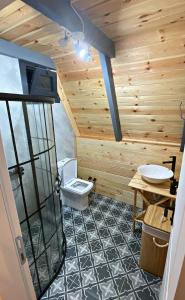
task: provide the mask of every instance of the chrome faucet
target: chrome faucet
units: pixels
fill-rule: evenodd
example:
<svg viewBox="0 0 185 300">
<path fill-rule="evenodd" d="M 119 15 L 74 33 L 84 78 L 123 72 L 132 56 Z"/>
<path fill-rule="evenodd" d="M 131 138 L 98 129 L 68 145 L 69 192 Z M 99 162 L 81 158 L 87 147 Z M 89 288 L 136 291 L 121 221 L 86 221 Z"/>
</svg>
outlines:
<svg viewBox="0 0 185 300">
<path fill-rule="evenodd" d="M 172 169 L 173 173 L 175 173 L 176 163 L 176 156 L 171 156 L 169 157 L 173 159 L 168 161 L 163 161 L 163 164 L 172 164 L 171 171 Z"/>
</svg>

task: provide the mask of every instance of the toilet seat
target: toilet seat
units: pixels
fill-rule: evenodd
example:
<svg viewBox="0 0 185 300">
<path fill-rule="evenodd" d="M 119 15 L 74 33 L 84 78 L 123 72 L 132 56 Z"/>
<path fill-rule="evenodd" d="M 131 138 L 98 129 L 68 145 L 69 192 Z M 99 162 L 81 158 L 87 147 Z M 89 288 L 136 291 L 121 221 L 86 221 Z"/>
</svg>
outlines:
<svg viewBox="0 0 185 300">
<path fill-rule="evenodd" d="M 76 194 L 83 195 L 87 193 L 92 189 L 93 185 L 93 183 L 91 182 L 76 178 L 73 179 L 66 183 L 62 189 L 65 190 L 72 192 Z"/>
<path fill-rule="evenodd" d="M 93 182 L 86 181 L 81 179 L 77 178 L 77 160 L 73 158 L 66 158 L 58 162 L 58 172 L 60 177 L 59 177 L 61 181 L 61 194 L 60 192 L 61 197 L 60 198 L 63 204 L 73 208 L 81 211 L 86 209 L 89 205 L 89 200 L 88 196 L 93 187 Z"/>
</svg>

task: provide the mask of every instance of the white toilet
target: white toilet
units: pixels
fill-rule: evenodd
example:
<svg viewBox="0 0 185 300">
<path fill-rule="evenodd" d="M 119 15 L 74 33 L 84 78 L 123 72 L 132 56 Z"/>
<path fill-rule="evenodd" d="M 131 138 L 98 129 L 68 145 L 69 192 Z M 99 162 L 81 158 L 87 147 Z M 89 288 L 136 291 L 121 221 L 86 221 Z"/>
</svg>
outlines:
<svg viewBox="0 0 185 300">
<path fill-rule="evenodd" d="M 61 199 L 63 203 L 64 204 L 70 207 L 72 207 L 78 210 L 83 210 L 87 208 L 88 206 L 88 195 L 92 189 L 93 187 L 93 183 L 88 181 L 82 180 L 77 178 L 77 160 L 72 158 L 67 158 L 58 162 L 58 170 L 61 181 Z"/>
</svg>

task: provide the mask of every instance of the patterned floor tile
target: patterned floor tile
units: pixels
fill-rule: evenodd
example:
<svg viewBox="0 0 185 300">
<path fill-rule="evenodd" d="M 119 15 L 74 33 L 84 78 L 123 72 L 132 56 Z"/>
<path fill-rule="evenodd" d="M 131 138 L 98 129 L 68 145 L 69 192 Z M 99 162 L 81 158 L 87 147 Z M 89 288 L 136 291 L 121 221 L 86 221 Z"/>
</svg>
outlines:
<svg viewBox="0 0 185 300">
<path fill-rule="evenodd" d="M 94 219 L 97 223 L 97 221 L 101 221 L 102 219 L 102 213 L 98 211 L 94 212 L 93 215 Z"/>
<path fill-rule="evenodd" d="M 127 295 L 122 296 L 124 297 L 120 297 L 120 300 L 137 300 L 135 295 L 134 292 L 132 292 Z"/>
<path fill-rule="evenodd" d="M 66 258 L 66 260 L 69 259 L 73 258 L 77 256 L 76 246 L 74 245 L 75 246 L 71 246 L 67 247 Z"/>
<path fill-rule="evenodd" d="M 117 295 L 114 285 L 113 280 L 109 280 L 107 281 L 106 281 L 102 283 L 100 283 L 100 287 L 102 294 L 102 299 L 106 300 L 107 299 L 112 299 L 112 298 L 117 296 Z"/>
<path fill-rule="evenodd" d="M 110 234 L 113 235 L 117 235 L 119 232 L 119 228 L 116 226 L 112 226 L 114 227 L 110 227 L 109 230 Z"/>
<path fill-rule="evenodd" d="M 101 264 L 106 263 L 106 259 L 103 251 L 101 251 L 99 252 L 93 253 L 92 255 L 94 263 L 95 266 Z"/>
<path fill-rule="evenodd" d="M 107 219 L 111 219 L 114 220 L 113 222 L 115 223 L 115 219 L 111 217 L 113 216 L 112 215 L 110 211 L 107 211 L 103 213 L 104 219 L 105 217 L 105 221 L 106 223 Z M 110 225 L 110 221 L 108 224 Z"/>
<path fill-rule="evenodd" d="M 161 284 L 160 280 L 158 283 L 151 285 L 150 286 L 151 289 L 153 293 L 154 293 L 156 298 L 159 296 L 159 295 Z"/>
<path fill-rule="evenodd" d="M 111 275 L 109 267 L 106 263 L 105 265 L 103 265 L 96 267 L 96 271 L 97 275 L 99 281 L 103 281 L 107 279 L 111 278 Z"/>
<path fill-rule="evenodd" d="M 137 270 L 137 271 L 132 272 L 134 273 L 129 273 L 128 276 L 129 277 L 131 282 L 132 282 L 132 285 L 134 289 L 140 288 L 147 285 L 146 281 L 145 281 L 144 277 L 140 271 L 141 270 Z"/>
<path fill-rule="evenodd" d="M 68 274 L 72 273 L 77 272 L 79 271 L 79 267 L 77 258 L 73 258 L 75 259 L 66 260 L 65 263 L 65 273 Z"/>
<path fill-rule="evenodd" d="M 106 238 L 110 236 L 109 230 L 105 227 L 101 227 L 103 228 L 100 228 L 98 232 L 101 239 L 102 238 Z"/>
<path fill-rule="evenodd" d="M 151 290 L 149 287 L 144 287 L 146 288 L 142 288 L 142 289 L 137 291 L 136 293 L 137 297 L 138 300 L 152 300 L 156 299 Z"/>
<path fill-rule="evenodd" d="M 86 242 L 87 242 L 87 237 L 85 233 L 80 233 L 76 235 L 76 238 L 77 244 L 82 244 Z"/>
<path fill-rule="evenodd" d="M 134 255 L 136 255 L 140 253 L 140 245 L 137 241 L 133 241 L 135 242 L 132 242 L 128 244 L 129 248 L 133 254 Z"/>
<path fill-rule="evenodd" d="M 85 232 L 85 228 L 84 224 L 79 224 L 81 225 L 75 225 L 74 230 L 75 230 L 75 234 L 85 233 L 83 232 Z"/>
<path fill-rule="evenodd" d="M 111 247 L 115 246 L 114 245 L 113 239 L 110 237 L 109 237 L 105 239 L 101 239 L 102 244 L 104 249 Z"/>
<path fill-rule="evenodd" d="M 75 290 L 81 287 L 81 282 L 80 273 L 75 273 L 77 274 L 71 274 L 73 275 L 66 276 L 67 290 L 68 291 Z"/>
<path fill-rule="evenodd" d="M 77 290 L 79 291 L 75 291 L 67 294 L 67 300 L 81 300 L 82 298 L 82 290 Z"/>
<path fill-rule="evenodd" d="M 125 272 L 125 270 L 121 261 L 122 260 L 117 260 L 119 261 L 114 261 L 109 264 L 112 275 L 113 278 L 121 274 L 124 274 Z"/>
<path fill-rule="evenodd" d="M 124 276 L 119 276 L 119 278 L 115 278 L 116 288 L 117 286 L 118 295 L 128 295 L 128 293 L 129 293 L 133 290 L 132 287 L 131 282 L 127 276 L 128 275 L 122 275 Z"/>
<path fill-rule="evenodd" d="M 81 272 L 82 281 L 82 285 L 83 287 L 97 283 L 96 276 L 95 277 L 95 272 L 94 268 L 92 268 Z"/>
<path fill-rule="evenodd" d="M 81 270 L 89 268 L 93 266 L 92 258 L 91 255 L 83 255 L 85 256 L 81 256 L 79 259 L 80 268 Z"/>
<path fill-rule="evenodd" d="M 82 216 L 76 216 L 73 221 L 74 221 L 74 225 L 78 225 L 76 226 L 81 225 L 83 224 L 83 220 Z"/>
<path fill-rule="evenodd" d="M 96 221 L 96 225 L 98 229 L 105 228 L 106 228 L 106 224 L 104 219 L 100 218 L 102 219 L 98 221 Z"/>
<path fill-rule="evenodd" d="M 113 238 L 113 239 L 115 246 L 117 246 L 125 244 L 125 240 L 121 234 L 116 234 L 118 235 L 114 235 Z"/>
<path fill-rule="evenodd" d="M 116 225 L 116 223 L 115 219 L 110 216 L 108 217 L 106 217 L 105 222 L 107 226 L 112 226 Z M 109 213 L 110 213 L 110 212 L 109 211 Z"/>
<path fill-rule="evenodd" d="M 98 251 L 102 249 L 102 245 L 100 240 L 94 240 L 96 241 L 91 241 L 90 243 L 91 251 L 94 252 Z"/>
<path fill-rule="evenodd" d="M 87 231 L 94 231 L 96 228 L 95 224 L 92 220 L 91 223 L 89 220 L 85 225 Z"/>
<path fill-rule="evenodd" d="M 121 258 L 123 258 L 131 255 L 132 254 L 128 246 L 129 245 L 120 245 L 122 246 L 118 246 L 117 249 Z"/>
<path fill-rule="evenodd" d="M 140 269 L 138 264 L 140 251 L 141 225 L 137 223 L 135 233 L 132 232 L 132 207 L 125 203 L 121 203 L 101 195 L 97 194 L 93 194 L 92 201 L 90 207 L 81 212 L 71 208 L 64 206 L 64 225 L 67 242 L 67 250 L 65 264 L 60 273 L 41 300 L 140 300 L 158 300 L 159 293 L 161 282 L 160 278 L 154 276 Z M 29 243 L 26 244 L 29 248 Z"/>
<path fill-rule="evenodd" d="M 55 296 L 59 294 L 61 294 L 65 293 L 64 277 L 60 277 L 56 279 L 51 285 L 49 289 L 49 295 L 50 297 Z"/>
<path fill-rule="evenodd" d="M 80 244 L 77 246 L 78 252 L 78 256 L 85 255 L 85 254 L 89 254 L 90 250 L 89 245 L 88 243 L 83 243 L 85 244 Z"/>
<path fill-rule="evenodd" d="M 53 297 L 49 297 L 48 300 L 65 300 L 65 298 L 66 300 L 65 295 L 56 295 Z"/>
<path fill-rule="evenodd" d="M 142 269 L 142 273 L 143 273 L 146 280 L 148 284 L 152 284 L 160 282 L 162 280 L 160 278 L 153 275 L 153 274 L 146 272 L 143 270 Z"/>
<path fill-rule="evenodd" d="M 73 235 L 74 236 L 67 237 L 67 242 L 68 246 L 76 245 L 75 236 Z"/>
<path fill-rule="evenodd" d="M 130 232 L 130 225 L 129 227 L 128 223 L 124 222 L 123 224 L 123 221 L 118 224 L 118 229 L 122 232 Z"/>
<path fill-rule="evenodd" d="M 118 250 L 115 248 L 109 248 L 105 250 L 105 254 L 107 261 L 111 261 L 116 260 L 119 258 Z"/>
<path fill-rule="evenodd" d="M 139 268 L 136 262 L 137 261 L 135 261 L 133 256 L 129 256 L 131 257 L 127 257 L 122 260 L 125 268 L 127 272 L 134 271 L 135 271 Z"/>
<path fill-rule="evenodd" d="M 74 235 L 74 230 L 73 226 L 69 226 L 65 227 L 65 233 L 66 237 L 68 237 Z"/>
<path fill-rule="evenodd" d="M 88 232 L 88 240 L 90 241 L 94 240 L 99 239 L 99 236 L 97 231 L 91 231 L 93 232 Z"/>
<path fill-rule="evenodd" d="M 96 285 L 92 286 L 88 286 L 90 287 L 84 289 L 85 299 L 86 300 L 101 300 L 101 298 L 98 286 Z"/>
</svg>

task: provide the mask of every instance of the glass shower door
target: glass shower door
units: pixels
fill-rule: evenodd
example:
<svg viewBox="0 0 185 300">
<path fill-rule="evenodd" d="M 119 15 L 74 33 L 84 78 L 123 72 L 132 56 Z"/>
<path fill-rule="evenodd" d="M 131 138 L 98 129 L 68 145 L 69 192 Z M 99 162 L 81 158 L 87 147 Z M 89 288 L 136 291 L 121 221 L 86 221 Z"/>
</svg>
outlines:
<svg viewBox="0 0 185 300">
<path fill-rule="evenodd" d="M 65 252 L 65 240 L 63 232 L 61 207 L 61 203 L 58 191 L 59 187 L 57 183 L 57 173 L 56 154 L 52 112 L 52 104 L 39 97 L 36 101 L 32 102 L 24 96 L 17 95 L 8 100 L 4 99 L 0 103 L 0 128 L 2 133 L 8 166 L 21 227 L 27 257 L 36 293 L 39 299 L 49 286 L 59 271 L 63 263 Z M 16 102 L 14 101 L 16 96 Z"/>
</svg>

